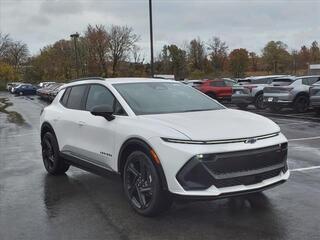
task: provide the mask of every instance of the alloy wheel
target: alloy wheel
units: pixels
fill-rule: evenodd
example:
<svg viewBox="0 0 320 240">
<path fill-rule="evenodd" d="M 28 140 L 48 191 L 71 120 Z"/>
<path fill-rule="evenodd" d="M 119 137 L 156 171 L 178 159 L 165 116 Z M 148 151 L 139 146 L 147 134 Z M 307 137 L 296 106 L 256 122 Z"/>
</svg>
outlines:
<svg viewBox="0 0 320 240">
<path fill-rule="evenodd" d="M 131 201 L 133 205 L 139 209 L 143 209 L 148 208 L 152 200 L 154 191 L 153 181 L 151 172 L 150 168 L 145 159 L 141 158 L 135 158 L 130 161 L 126 169 L 125 178 L 125 182 L 128 194 Z"/>
<path fill-rule="evenodd" d="M 51 141 L 47 138 L 45 138 L 43 142 L 42 151 L 43 158 L 46 168 L 50 169 L 54 167 L 54 162 L 55 156 L 53 148 Z"/>
</svg>

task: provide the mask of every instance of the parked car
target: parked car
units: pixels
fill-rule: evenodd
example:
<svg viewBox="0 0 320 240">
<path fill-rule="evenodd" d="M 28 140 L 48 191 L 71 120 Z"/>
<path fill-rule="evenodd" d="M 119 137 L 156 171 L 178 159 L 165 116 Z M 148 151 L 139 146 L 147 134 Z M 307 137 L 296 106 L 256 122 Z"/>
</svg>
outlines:
<svg viewBox="0 0 320 240">
<path fill-rule="evenodd" d="M 20 82 L 11 82 L 13 83 L 8 83 L 6 87 L 7 90 L 11 93 L 13 93 L 13 88 L 18 86 L 19 85 L 24 83 Z"/>
<path fill-rule="evenodd" d="M 192 87 L 199 88 L 201 84 L 202 85 L 203 84 L 203 80 L 185 80 L 181 82 L 187 85 Z"/>
<path fill-rule="evenodd" d="M 65 83 L 57 83 L 59 84 L 55 85 L 55 87 L 51 89 L 48 93 L 48 99 L 51 103 L 53 100 L 56 96 L 60 90 L 61 88 L 64 84 Z"/>
<path fill-rule="evenodd" d="M 12 89 L 12 93 L 16 94 L 17 95 L 35 95 L 36 93 L 36 87 L 30 84 L 21 84 L 13 88 Z"/>
<path fill-rule="evenodd" d="M 263 90 L 264 88 L 272 83 L 274 79 L 281 77 L 284 77 L 284 75 L 271 75 L 267 76 L 249 77 L 244 79 L 240 79 L 236 82 L 239 84 L 233 87 L 231 102 L 237 105 L 239 108 L 244 109 L 248 107 L 248 105 L 252 104 L 258 109 L 265 109 L 265 107 L 263 99 Z"/>
<path fill-rule="evenodd" d="M 40 82 L 38 86 L 41 88 L 43 88 L 49 86 L 50 84 L 54 84 L 56 82 Z"/>
<path fill-rule="evenodd" d="M 64 85 L 52 103 L 43 110 L 40 116 L 42 155 L 45 168 L 52 175 L 64 174 L 68 169 L 70 164 L 93 171 L 117 173 L 122 177 L 125 196 L 134 210 L 143 215 L 152 216 L 164 210 L 170 206 L 173 197 L 192 199 L 215 199 L 259 192 L 282 183 L 290 177 L 287 165 L 287 140 L 280 130 L 279 126 L 269 119 L 252 113 L 227 108 L 193 88 L 176 81 L 155 79 L 125 78 L 115 78 L 111 79 L 81 80 Z"/>
<path fill-rule="evenodd" d="M 310 104 L 315 110 L 319 115 L 320 113 L 320 81 L 318 81 L 310 87 L 310 92 L 309 90 L 310 98 Z"/>
<path fill-rule="evenodd" d="M 41 98 L 45 100 L 49 100 L 50 92 L 54 89 L 55 89 L 58 84 L 59 83 L 49 83 L 51 84 L 47 84 L 46 87 L 45 87 L 38 89 L 37 90 L 37 95 Z"/>
<path fill-rule="evenodd" d="M 301 113 L 308 110 L 310 101 L 309 98 L 309 94 L 310 86 L 316 82 L 320 80 L 320 76 L 304 76 L 300 77 L 290 77 L 280 78 L 273 82 L 273 86 L 265 87 L 264 90 L 264 102 L 271 110 L 276 112 L 280 111 L 284 107 L 294 108 L 295 112 Z"/>
<path fill-rule="evenodd" d="M 210 97 L 214 99 L 225 101 L 231 101 L 232 89 L 232 88 L 236 83 L 235 81 L 228 79 L 217 79 L 213 80 L 205 80 L 201 85 L 196 88 L 201 91 Z"/>
</svg>

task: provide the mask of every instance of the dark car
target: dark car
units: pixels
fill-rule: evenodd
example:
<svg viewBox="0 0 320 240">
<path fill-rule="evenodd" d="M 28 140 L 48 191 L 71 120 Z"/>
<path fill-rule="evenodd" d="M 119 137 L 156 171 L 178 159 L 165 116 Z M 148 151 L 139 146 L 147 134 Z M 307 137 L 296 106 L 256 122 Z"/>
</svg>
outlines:
<svg viewBox="0 0 320 240">
<path fill-rule="evenodd" d="M 30 84 L 21 84 L 13 88 L 13 93 L 17 95 L 35 95 L 36 93 L 36 87 Z"/>
<path fill-rule="evenodd" d="M 218 100 L 229 101 L 231 100 L 232 92 L 232 88 L 236 83 L 235 81 L 227 79 L 217 79 L 213 80 L 205 80 L 197 89 L 211 97 Z"/>
</svg>

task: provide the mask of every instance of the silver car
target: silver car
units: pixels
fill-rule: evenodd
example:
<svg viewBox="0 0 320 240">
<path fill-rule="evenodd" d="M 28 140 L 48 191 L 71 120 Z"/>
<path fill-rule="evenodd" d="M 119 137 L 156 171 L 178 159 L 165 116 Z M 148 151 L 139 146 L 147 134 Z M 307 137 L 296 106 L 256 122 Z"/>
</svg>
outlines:
<svg viewBox="0 0 320 240">
<path fill-rule="evenodd" d="M 263 89 L 267 86 L 272 83 L 274 79 L 281 77 L 284 77 L 284 75 L 269 75 L 269 76 L 247 77 L 248 78 L 238 80 L 238 85 L 234 86 L 232 95 L 231 100 L 232 103 L 236 104 L 239 108 L 243 109 L 247 108 L 248 105 L 252 104 L 258 109 L 263 109 L 265 108 L 263 100 Z"/>
<path fill-rule="evenodd" d="M 316 82 L 320 80 L 320 76 L 303 76 L 301 77 L 297 77 L 283 78 L 277 79 L 273 82 L 273 86 L 265 87 L 263 92 L 264 96 L 264 101 L 265 105 L 269 107 L 272 111 L 279 112 L 282 108 L 286 107 L 293 108 L 296 112 L 300 113 L 304 112 L 308 110 L 310 101 L 309 98 L 309 94 L 310 86 Z"/>
<path fill-rule="evenodd" d="M 317 82 L 310 87 L 310 92 L 309 90 L 310 98 L 310 104 L 315 110 L 319 115 L 320 113 L 320 81 L 318 82 Z"/>
</svg>

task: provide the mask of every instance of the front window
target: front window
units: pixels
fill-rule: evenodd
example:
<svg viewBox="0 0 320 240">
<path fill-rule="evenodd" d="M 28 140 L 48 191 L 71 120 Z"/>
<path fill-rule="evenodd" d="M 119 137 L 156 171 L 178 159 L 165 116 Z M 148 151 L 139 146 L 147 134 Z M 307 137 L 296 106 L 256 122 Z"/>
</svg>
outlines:
<svg viewBox="0 0 320 240">
<path fill-rule="evenodd" d="M 222 109 L 224 108 L 215 101 L 204 95 L 198 91 L 183 84 L 179 83 L 165 82 L 167 83 L 159 82 L 144 82 L 142 83 L 129 83 L 113 84 L 114 87 L 125 100 L 134 112 L 138 115 L 151 114 L 174 113 L 182 112 L 203 111 Z"/>
</svg>

